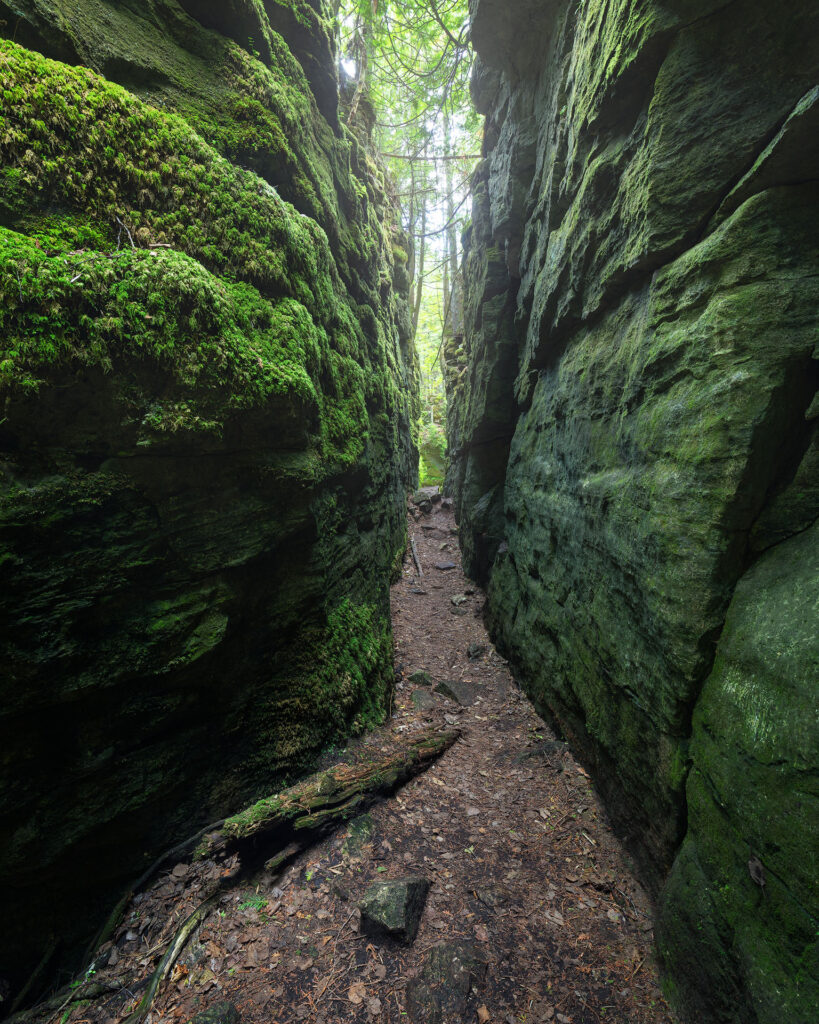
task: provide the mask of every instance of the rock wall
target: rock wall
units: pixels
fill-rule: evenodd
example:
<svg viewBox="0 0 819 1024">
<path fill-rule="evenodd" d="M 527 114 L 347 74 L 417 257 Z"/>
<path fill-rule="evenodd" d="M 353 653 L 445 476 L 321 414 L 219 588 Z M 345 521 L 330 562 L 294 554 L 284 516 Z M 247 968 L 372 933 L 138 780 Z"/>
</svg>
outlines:
<svg viewBox="0 0 819 1024">
<path fill-rule="evenodd" d="M 483 158 L 476 171 L 473 221 L 466 238 L 467 318 L 465 343 L 448 351 L 450 487 L 455 494 L 466 560 L 474 576 L 488 580 L 490 625 L 528 691 L 584 755 L 659 898 L 658 941 L 674 1003 L 691 1020 L 808 1024 L 819 1001 L 817 855 L 819 732 L 816 718 L 819 472 L 816 424 L 819 222 L 819 7 L 800 0 L 781 10 L 761 0 L 518 0 L 473 2 L 474 100 L 486 119 Z"/>
<path fill-rule="evenodd" d="M 127 884 L 157 852 L 306 768 L 326 744 L 383 718 L 393 675 L 387 584 L 404 544 L 404 498 L 418 468 L 409 425 L 417 416 L 417 366 L 410 344 L 403 238 L 367 140 L 340 126 L 330 15 L 322 0 L 0 1 L 0 228 L 0 595 L 3 641 L 0 692 L 0 975 L 17 987 L 55 941 L 48 969 L 72 958 Z"/>
</svg>

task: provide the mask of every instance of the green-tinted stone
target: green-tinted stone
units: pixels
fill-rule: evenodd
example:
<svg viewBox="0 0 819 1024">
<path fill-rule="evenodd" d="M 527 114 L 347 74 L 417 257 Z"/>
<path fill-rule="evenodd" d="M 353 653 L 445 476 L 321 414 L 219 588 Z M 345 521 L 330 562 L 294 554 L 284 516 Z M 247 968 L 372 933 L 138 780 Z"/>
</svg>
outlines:
<svg viewBox="0 0 819 1024">
<path fill-rule="evenodd" d="M 726 725 L 704 705 L 729 645 L 730 608 L 757 564 L 810 529 L 817 517 L 817 366 L 819 205 L 816 188 L 819 7 L 799 0 L 781 17 L 763 0 L 559 2 L 478 0 L 473 4 L 474 96 L 486 118 L 484 154 L 474 174 L 473 220 L 465 236 L 465 335 L 445 345 L 449 466 L 447 489 L 455 497 L 465 569 L 488 585 L 487 615 L 494 638 L 529 694 L 591 766 L 613 817 L 628 831 L 647 883 L 658 893 L 674 863 L 669 891 L 681 894 L 667 914 L 672 997 L 704 1021 L 800 1020 L 815 994 L 806 979 L 817 970 L 806 936 L 815 925 L 814 886 L 801 871 L 815 837 L 808 823 L 787 811 L 787 842 L 772 807 L 783 784 L 801 801 L 819 762 L 814 738 L 804 758 L 777 732 L 776 772 L 749 770 L 747 727 L 720 702 Z M 776 846 L 801 862 L 796 871 L 778 864 L 766 904 L 730 910 L 713 894 L 713 880 L 758 899 L 746 865 L 753 855 L 768 863 Z M 815 718 L 796 693 L 782 688 L 782 720 L 816 730 Z M 775 649 L 794 650 L 802 643 L 802 625 L 783 615 Z M 760 576 L 759 607 L 778 606 L 785 590 Z M 775 885 L 786 887 L 803 920 L 780 907 Z M 770 656 L 761 646 L 749 650 L 747 669 Z M 760 690 L 750 686 L 740 699 L 755 709 Z M 792 565 L 792 588 L 808 586 Z M 747 849 L 752 833 L 767 853 Z M 771 812 L 762 826 L 754 804 Z M 731 792 L 730 772 L 744 776 Z"/>
<path fill-rule="evenodd" d="M 193 1019 L 193 1024 L 239 1024 L 241 1017 L 234 1004 L 227 1001 L 223 1001 L 195 1015 Z"/>
<path fill-rule="evenodd" d="M 418 416 L 417 367 L 397 265 L 407 242 L 367 144 L 338 123 L 332 20 L 324 5 L 301 0 L 156 0 L 149 4 L 97 0 L 0 2 L 0 159 L 0 590 L 4 627 L 0 785 L 0 874 L 4 880 L 0 962 L 15 987 L 29 978 L 52 934 L 62 940 L 51 967 L 71 967 L 124 889 L 163 848 L 270 792 L 309 767 L 327 746 L 384 719 L 393 680 L 388 581 L 405 546 L 405 497 L 417 473 L 411 426 Z"/>
<path fill-rule="evenodd" d="M 360 905 L 362 917 L 362 927 L 366 933 L 376 936 L 387 936 L 407 944 L 412 943 L 417 933 L 430 885 L 428 881 L 419 877 L 408 877 L 400 879 L 374 883 L 365 893 Z"/>
</svg>

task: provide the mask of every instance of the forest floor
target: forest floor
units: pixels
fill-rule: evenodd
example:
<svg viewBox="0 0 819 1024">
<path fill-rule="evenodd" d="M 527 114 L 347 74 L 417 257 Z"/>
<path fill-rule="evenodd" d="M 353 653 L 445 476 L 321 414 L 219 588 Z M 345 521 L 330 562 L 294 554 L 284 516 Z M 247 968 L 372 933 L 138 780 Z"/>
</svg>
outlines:
<svg viewBox="0 0 819 1024">
<path fill-rule="evenodd" d="M 211 1008 L 213 1024 L 272 1024 L 356 1022 L 558 1024 L 673 1024 L 660 990 L 652 950 L 652 908 L 583 768 L 545 726 L 490 643 L 482 621 L 483 593 L 462 574 L 453 513 L 437 504 L 409 524 L 425 574 L 419 579 L 410 555 L 392 592 L 397 684 L 393 716 L 384 727 L 359 741 L 359 748 L 387 750 L 391 741 L 438 723 L 462 729 L 462 738 L 435 763 L 396 794 L 300 855 L 280 876 L 263 875 L 227 893 L 196 932 L 159 993 L 147 1020 L 153 1024 L 185 1023 Z M 123 1019 L 136 1002 L 174 927 L 194 906 L 220 865 L 180 863 L 160 876 L 149 890 L 136 896 L 97 976 L 111 996 L 62 1010 L 50 1019 L 63 1024 L 96 1024 Z M 372 882 L 420 875 L 432 883 L 416 937 L 410 946 L 364 934 L 357 904 Z M 432 691 L 447 680 L 463 704 Z M 424 670 L 432 685 L 416 685 L 409 677 Z"/>
</svg>

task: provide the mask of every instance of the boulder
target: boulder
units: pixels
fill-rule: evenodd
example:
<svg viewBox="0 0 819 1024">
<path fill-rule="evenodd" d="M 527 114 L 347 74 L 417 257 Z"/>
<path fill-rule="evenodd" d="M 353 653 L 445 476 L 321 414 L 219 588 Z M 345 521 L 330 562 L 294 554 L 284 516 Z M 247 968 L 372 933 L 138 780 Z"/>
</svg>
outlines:
<svg viewBox="0 0 819 1024">
<path fill-rule="evenodd" d="M 473 176 L 473 218 L 465 240 L 465 339 L 444 344 L 449 463 L 444 490 L 455 498 L 464 573 L 487 585 L 487 626 L 540 712 L 552 719 L 592 771 L 610 816 L 627 831 L 644 880 L 656 895 L 666 887 L 665 963 L 673 999 L 699 1021 L 807 1021 L 816 1002 L 814 790 L 808 784 L 819 767 L 814 711 L 807 710 L 795 654 L 818 675 L 806 652 L 805 623 L 817 632 L 809 579 L 785 547 L 808 531 L 819 515 L 819 415 L 816 337 L 819 324 L 819 192 L 815 186 L 819 132 L 819 7 L 814 0 L 793 0 L 781 12 L 765 0 L 635 0 L 573 4 L 559 0 L 473 0 L 474 95 L 485 115 L 483 158 Z M 764 890 L 748 874 L 754 856 L 766 872 Z"/>
<path fill-rule="evenodd" d="M 439 702 L 433 694 L 426 689 L 415 689 L 411 696 L 412 703 L 415 708 L 422 711 L 432 710 L 440 706 Z"/>
<path fill-rule="evenodd" d="M 430 885 L 423 877 L 410 876 L 405 878 L 373 883 L 366 892 L 360 904 L 362 927 L 365 933 L 374 937 L 388 937 L 406 944 L 412 944 L 417 933 Z"/>
<path fill-rule="evenodd" d="M 477 684 L 461 680 L 443 680 L 434 687 L 434 692 L 439 693 L 454 701 L 464 707 L 471 705 L 475 700 L 480 692 L 480 688 Z"/>
<path fill-rule="evenodd" d="M 393 682 L 388 583 L 405 544 L 404 499 L 418 460 L 411 436 L 415 355 L 408 347 L 407 292 L 384 288 L 402 235 L 381 174 L 361 145 L 334 133 L 335 88 L 332 19 L 316 0 L 163 0 L 159 3 L 0 1 L 0 180 L 0 601 L 5 643 L 0 674 L 0 905 L 3 909 L 0 962 L 16 996 L 56 934 L 61 941 L 48 969 L 69 971 L 128 885 L 160 851 L 307 770 L 325 747 L 384 718 Z"/>
<path fill-rule="evenodd" d="M 431 686 L 432 682 L 430 674 L 425 670 L 417 670 L 410 675 L 408 679 L 409 683 L 415 686 Z"/>
</svg>

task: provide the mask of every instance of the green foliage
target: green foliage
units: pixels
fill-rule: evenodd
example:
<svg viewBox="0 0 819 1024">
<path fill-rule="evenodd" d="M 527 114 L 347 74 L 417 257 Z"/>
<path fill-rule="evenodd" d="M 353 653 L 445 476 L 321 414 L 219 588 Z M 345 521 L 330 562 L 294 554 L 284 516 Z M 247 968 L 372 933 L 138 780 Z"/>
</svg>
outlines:
<svg viewBox="0 0 819 1024">
<path fill-rule="evenodd" d="M 255 910 L 259 915 L 268 908 L 269 900 L 260 894 L 252 894 L 240 904 L 238 910 L 249 909 Z"/>
<path fill-rule="evenodd" d="M 372 6 L 368 0 L 349 0 L 341 5 L 340 51 L 347 56 L 341 67 L 353 77 L 348 86 L 348 117 L 355 122 L 359 92 L 365 92 L 373 112 L 373 139 L 385 156 L 410 242 L 406 263 L 410 283 L 414 338 L 421 362 L 421 419 L 444 423 L 445 401 L 440 356 L 444 336 L 461 333 L 460 234 L 464 226 L 471 171 L 480 148 L 480 125 L 468 94 L 471 53 L 468 36 L 468 3 L 464 0 L 440 4 L 433 0 L 411 0 L 407 3 L 383 2 Z M 428 460 L 421 473 L 440 475 Z"/>
<path fill-rule="evenodd" d="M 419 441 L 420 461 L 420 486 L 442 486 L 446 470 L 446 464 L 447 444 L 444 429 L 439 425 L 431 422 L 421 425 Z"/>
<path fill-rule="evenodd" d="M 421 421 L 437 423 L 443 426 L 446 420 L 446 406 L 442 365 L 443 341 L 445 334 L 444 309 L 445 305 L 444 285 L 441 268 L 434 268 L 427 276 L 415 334 L 415 342 L 420 364 Z"/>
<path fill-rule="evenodd" d="M 421 442 L 425 449 L 438 454 L 440 458 L 444 458 L 446 454 L 446 449 L 447 445 L 445 433 L 441 426 L 434 423 L 423 424 L 421 431 Z"/>
</svg>

